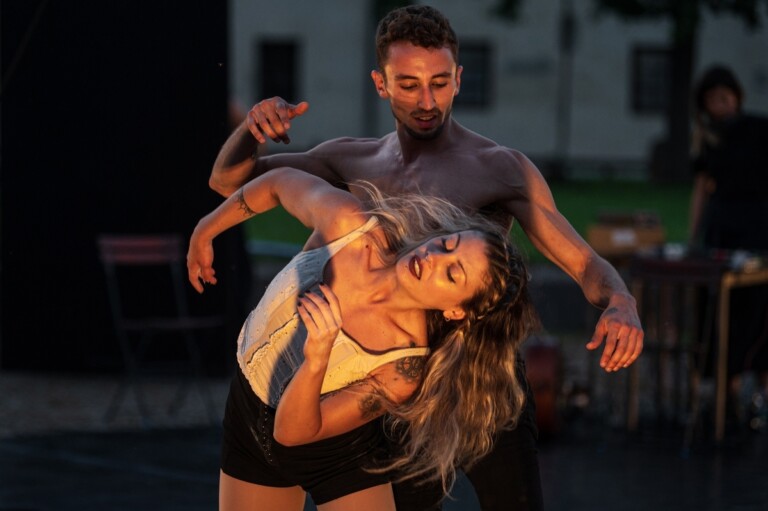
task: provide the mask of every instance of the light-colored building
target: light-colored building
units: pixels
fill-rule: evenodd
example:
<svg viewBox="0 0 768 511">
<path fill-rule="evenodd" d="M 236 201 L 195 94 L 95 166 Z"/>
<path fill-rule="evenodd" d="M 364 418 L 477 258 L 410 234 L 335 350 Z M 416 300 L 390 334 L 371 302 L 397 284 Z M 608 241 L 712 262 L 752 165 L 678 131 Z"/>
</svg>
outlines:
<svg viewBox="0 0 768 511">
<path fill-rule="evenodd" d="M 652 146 L 665 135 L 665 117 L 658 105 L 665 75 L 653 71 L 663 65 L 670 32 L 668 21 L 625 22 L 610 14 L 596 16 L 593 0 L 523 0 L 520 16 L 513 23 L 490 14 L 494 0 L 434 0 L 431 4 L 448 16 L 460 39 L 464 81 L 453 115 L 464 125 L 543 162 L 562 155 L 572 162 L 572 174 L 585 175 L 608 164 L 621 176 L 642 177 L 646 172 Z M 245 109 L 264 97 L 275 95 L 310 102 L 310 111 L 292 126 L 290 147 L 272 146 L 271 151 L 306 149 L 322 141 L 339 136 L 380 136 L 394 128 L 387 103 L 378 98 L 368 74 L 374 66 L 373 36 L 376 21 L 373 0 L 280 1 L 230 0 L 230 86 L 232 98 Z M 717 18 L 707 12 L 702 19 L 696 52 L 695 74 L 714 62 L 729 64 L 744 83 L 747 110 L 768 112 L 768 17 L 763 16 L 763 28 L 750 32 L 741 20 L 727 14 Z M 571 59 L 561 51 L 561 13 L 570 4 L 575 19 Z"/>
</svg>

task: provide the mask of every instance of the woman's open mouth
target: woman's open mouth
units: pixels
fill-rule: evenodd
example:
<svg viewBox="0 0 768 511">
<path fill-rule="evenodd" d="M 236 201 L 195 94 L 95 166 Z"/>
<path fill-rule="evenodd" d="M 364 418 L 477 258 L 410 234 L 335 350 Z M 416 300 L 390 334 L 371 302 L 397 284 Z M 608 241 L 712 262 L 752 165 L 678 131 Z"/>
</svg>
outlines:
<svg viewBox="0 0 768 511">
<path fill-rule="evenodd" d="M 414 255 L 409 261 L 408 266 L 409 270 L 412 275 L 419 280 L 421 279 L 422 268 L 421 265 L 421 260 L 418 256 Z"/>
</svg>

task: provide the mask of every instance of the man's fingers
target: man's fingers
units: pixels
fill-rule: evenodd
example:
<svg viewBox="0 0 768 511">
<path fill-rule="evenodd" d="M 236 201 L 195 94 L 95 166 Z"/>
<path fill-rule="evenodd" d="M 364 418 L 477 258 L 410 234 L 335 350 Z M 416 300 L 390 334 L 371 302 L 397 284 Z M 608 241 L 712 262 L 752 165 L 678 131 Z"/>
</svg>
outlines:
<svg viewBox="0 0 768 511">
<path fill-rule="evenodd" d="M 290 140 L 285 132 L 284 126 L 279 114 L 273 110 L 267 111 L 262 110 L 258 105 L 249 111 L 246 121 L 248 129 L 259 143 L 266 143 L 266 139 L 268 138 L 276 142 L 283 142 L 288 143 Z M 287 116 L 287 111 L 283 114 Z"/>
<path fill-rule="evenodd" d="M 296 117 L 304 114 L 309 108 L 308 102 L 304 101 L 296 105 L 291 105 L 291 108 L 289 110 L 289 114 L 288 119 L 292 119 Z M 289 127 L 290 125 L 286 126 Z"/>
<path fill-rule="evenodd" d="M 644 334 L 635 310 L 633 306 L 629 308 L 610 307 L 602 315 L 596 326 L 592 339 L 587 343 L 586 347 L 591 350 L 597 349 L 604 342 L 604 349 L 600 359 L 600 366 L 608 372 L 612 372 L 629 366 L 638 358 L 642 351 Z"/>
<path fill-rule="evenodd" d="M 290 143 L 290 138 L 287 133 L 290 128 L 290 120 L 306 112 L 309 106 L 307 102 L 302 102 L 296 105 L 291 104 L 278 97 L 274 97 L 257 103 L 249 112 L 247 118 L 247 127 L 252 134 L 259 143 L 266 143 L 267 138 L 277 142 Z"/>
<path fill-rule="evenodd" d="M 626 368 L 636 361 L 642 352 L 644 335 L 643 330 L 635 329 L 630 336 L 631 342 L 631 349 L 628 349 L 624 359 L 622 367 Z"/>
<path fill-rule="evenodd" d="M 246 124 L 249 130 L 254 137 L 260 144 L 266 144 L 266 139 L 260 128 L 259 122 L 253 113 L 250 111 L 246 119 Z"/>
<path fill-rule="evenodd" d="M 606 335 L 606 330 L 603 326 L 603 323 L 599 323 L 596 327 L 595 331 L 591 340 L 587 343 L 586 348 L 592 350 L 597 349 L 602 343 Z"/>
<path fill-rule="evenodd" d="M 603 333 L 595 333 L 590 341 L 586 344 L 586 348 L 590 350 L 594 350 L 598 348 L 602 344 L 605 334 Z"/>
<path fill-rule="evenodd" d="M 624 341 L 620 340 L 619 344 L 623 346 L 623 350 L 619 357 L 614 356 L 615 362 L 614 369 L 616 370 L 627 367 L 632 359 L 635 352 L 637 340 L 636 332 L 630 330 L 626 333 Z"/>
<path fill-rule="evenodd" d="M 275 142 L 289 143 L 290 139 L 285 130 L 283 122 L 279 116 L 266 116 L 263 120 L 258 122 L 258 129 Z"/>
<path fill-rule="evenodd" d="M 611 357 L 615 351 L 618 340 L 615 335 L 611 335 L 610 330 L 608 334 L 606 334 L 605 341 L 605 345 L 603 353 L 601 357 L 600 364 L 601 367 L 607 370 L 610 370 L 610 361 Z"/>
<path fill-rule="evenodd" d="M 277 142 L 282 140 L 282 135 L 278 132 L 284 132 L 282 123 L 276 115 L 269 116 L 264 112 L 254 107 L 249 114 L 249 128 L 254 136 L 261 144 L 266 142 L 265 136 Z"/>
<path fill-rule="evenodd" d="M 621 367 L 620 362 L 624 357 L 628 348 L 630 329 L 623 325 L 609 328 L 609 336 L 616 340 L 615 348 L 611 354 L 608 362 L 607 369 L 611 371 L 615 371 Z"/>
</svg>

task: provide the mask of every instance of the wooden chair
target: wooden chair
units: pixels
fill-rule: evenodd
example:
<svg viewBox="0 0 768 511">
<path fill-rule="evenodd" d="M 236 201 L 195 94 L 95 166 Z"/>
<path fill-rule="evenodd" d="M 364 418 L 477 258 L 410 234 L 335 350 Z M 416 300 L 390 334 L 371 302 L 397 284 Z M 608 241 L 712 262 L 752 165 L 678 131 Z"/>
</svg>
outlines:
<svg viewBox="0 0 768 511">
<path fill-rule="evenodd" d="M 144 425 L 150 425 L 150 411 L 138 377 L 149 373 L 158 374 L 180 373 L 185 376 L 168 410 L 172 415 L 183 403 L 192 382 L 203 399 L 209 419 L 213 423 L 219 415 L 216 411 L 208 388 L 203 380 L 203 369 L 198 334 L 206 330 L 224 329 L 225 321 L 223 316 L 196 316 L 191 314 L 188 305 L 184 242 L 179 234 L 157 235 L 125 235 L 103 234 L 97 238 L 100 259 L 104 269 L 112 318 L 125 369 L 124 378 L 112 398 L 104 417 L 105 421 L 113 420 L 129 390 L 133 390 Z M 162 342 L 167 347 L 162 357 L 152 359 L 149 353 Z"/>
<path fill-rule="evenodd" d="M 704 368 L 711 354 L 713 333 L 716 328 L 716 316 L 721 278 L 726 268 L 722 262 L 698 258 L 671 260 L 654 257 L 635 257 L 630 270 L 633 291 L 646 335 L 643 356 L 630 369 L 628 419 L 628 430 L 636 430 L 638 425 L 638 398 L 640 391 L 640 363 L 646 362 L 655 380 L 647 381 L 645 386 L 653 389 L 657 423 L 683 421 L 684 427 L 683 451 L 690 450 L 695 428 L 699 422 L 701 409 L 701 383 Z"/>
</svg>

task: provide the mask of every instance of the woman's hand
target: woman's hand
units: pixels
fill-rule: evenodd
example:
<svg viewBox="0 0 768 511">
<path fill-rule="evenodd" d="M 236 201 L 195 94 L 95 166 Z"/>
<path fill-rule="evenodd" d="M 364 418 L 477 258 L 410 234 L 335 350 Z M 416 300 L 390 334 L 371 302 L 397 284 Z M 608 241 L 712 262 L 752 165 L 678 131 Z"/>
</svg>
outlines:
<svg viewBox="0 0 768 511">
<path fill-rule="evenodd" d="M 212 243 L 212 239 L 207 239 L 193 232 L 190 241 L 187 258 L 188 279 L 198 293 L 202 293 L 204 289 L 203 283 L 212 284 L 216 284 L 217 280 L 215 276 L 215 271 L 212 266 L 214 258 L 214 252 Z"/>
<path fill-rule="evenodd" d="M 308 335 L 304 347 L 305 364 L 309 364 L 309 370 L 326 372 L 325 371 L 333 344 L 342 326 L 342 319 L 340 307 L 337 297 L 326 284 L 319 285 L 322 296 L 315 292 L 309 291 L 299 298 L 298 312 L 307 330 Z"/>
</svg>

